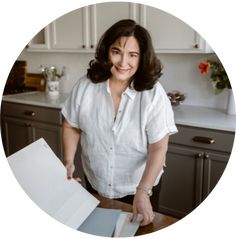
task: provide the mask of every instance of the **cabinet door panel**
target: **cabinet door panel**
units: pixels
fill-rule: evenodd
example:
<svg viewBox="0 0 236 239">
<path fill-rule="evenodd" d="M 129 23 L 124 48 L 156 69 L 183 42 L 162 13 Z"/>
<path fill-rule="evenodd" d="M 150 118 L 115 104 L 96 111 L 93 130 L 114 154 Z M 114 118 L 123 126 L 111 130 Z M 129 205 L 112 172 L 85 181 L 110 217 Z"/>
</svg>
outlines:
<svg viewBox="0 0 236 239">
<path fill-rule="evenodd" d="M 168 150 L 165 171 L 162 177 L 162 188 L 160 194 L 160 200 L 159 211 L 176 217 L 182 217 L 189 213 L 199 204 L 201 200 L 202 186 L 202 181 L 201 181 L 203 170 L 203 159 L 199 157 L 198 159 L 196 156 L 196 151 L 188 148 L 170 145 Z"/>
<path fill-rule="evenodd" d="M 27 46 L 27 50 L 29 51 L 40 50 L 48 50 L 50 46 L 49 39 L 49 28 L 47 25 L 46 27 L 36 34 L 33 38 L 29 43 Z"/>
<path fill-rule="evenodd" d="M 208 156 L 205 160 L 204 163 L 203 191 L 203 199 L 205 199 L 213 189 L 216 185 L 220 179 L 223 173 L 228 162 L 230 156 L 229 154 L 221 153 L 214 153 L 208 152 L 204 154 Z"/>
<path fill-rule="evenodd" d="M 57 156 L 62 160 L 62 142 L 61 144 L 62 138 L 62 131 L 61 127 L 47 124 L 39 123 L 33 123 L 32 125 L 32 129 L 33 141 L 34 141 L 40 138 L 44 138 L 45 140 Z"/>
<path fill-rule="evenodd" d="M 148 29 L 151 35 L 153 40 L 153 44 L 156 51 L 184 51 L 193 50 L 196 43 L 198 43 L 198 34 L 188 25 L 179 19 L 167 13 L 156 8 L 146 6 L 142 6 L 142 12 L 141 10 L 142 16 L 141 14 L 142 25 Z"/>
<path fill-rule="evenodd" d="M 114 2 L 110 3 L 103 3 L 92 6 L 91 23 L 92 21 L 91 27 L 92 25 L 91 32 L 91 40 L 93 41 L 90 43 L 96 45 L 97 42 L 105 31 L 113 24 L 118 21 L 122 19 L 134 19 L 136 11 L 135 10 L 135 4 L 130 3 L 118 2 Z"/>
<path fill-rule="evenodd" d="M 3 143 L 6 156 L 8 156 L 16 152 L 29 144 L 30 140 L 30 125 L 27 121 L 5 117 L 3 119 L 3 124 L 2 128 L 3 132 Z"/>
<path fill-rule="evenodd" d="M 51 31 L 50 30 L 51 36 L 51 45 L 53 49 L 57 49 L 64 50 L 62 49 L 73 50 L 78 50 L 83 48 L 83 45 L 86 45 L 87 38 L 87 34 L 86 30 L 87 30 L 84 26 L 85 23 L 84 20 L 86 12 L 86 8 L 81 8 L 69 13 L 70 14 L 66 14 L 61 17 L 57 19 L 50 25 Z"/>
</svg>

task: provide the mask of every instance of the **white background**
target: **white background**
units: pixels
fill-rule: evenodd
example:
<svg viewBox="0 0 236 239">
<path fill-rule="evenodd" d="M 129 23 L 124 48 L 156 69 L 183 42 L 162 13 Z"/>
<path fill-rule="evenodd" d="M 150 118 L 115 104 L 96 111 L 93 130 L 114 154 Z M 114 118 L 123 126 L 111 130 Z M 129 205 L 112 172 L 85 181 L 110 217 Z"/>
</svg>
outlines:
<svg viewBox="0 0 236 239">
<path fill-rule="evenodd" d="M 24 47 L 33 36 L 42 28 L 58 17 L 74 9 L 87 5 L 88 1 L 69 0 L 42 0 L 38 1 L 26 0 L 9 0 L 0 2 L 0 29 L 1 33 L 0 42 L 0 85 L 1 95 L 6 80 L 12 65 Z M 148 5 L 154 6 L 166 11 L 178 17 L 186 22 L 203 36 L 215 50 L 223 63 L 230 78 L 234 91 L 236 86 L 235 55 L 236 32 L 234 22 L 236 22 L 236 18 L 234 1 L 210 0 L 175 0 L 177 1 L 169 0 L 150 1 L 135 1 Z M 69 238 L 71 239 L 78 238 L 80 233 L 65 226 L 56 221 L 40 210 L 28 197 L 21 189 L 11 172 L 3 152 L 2 143 L 0 146 L 0 238 L 23 238 L 27 239 L 32 238 Z M 177 239 L 198 238 L 235 238 L 236 234 L 234 217 L 236 212 L 236 191 L 235 193 L 236 171 L 235 151 L 234 149 L 224 174 L 217 186 L 204 202 L 193 212 L 177 223 L 163 230 L 144 236 L 147 238 L 173 238 Z M 89 4 L 96 3 L 102 1 L 89 1 Z M 82 238 L 89 237 L 93 237 L 84 234 Z"/>
</svg>

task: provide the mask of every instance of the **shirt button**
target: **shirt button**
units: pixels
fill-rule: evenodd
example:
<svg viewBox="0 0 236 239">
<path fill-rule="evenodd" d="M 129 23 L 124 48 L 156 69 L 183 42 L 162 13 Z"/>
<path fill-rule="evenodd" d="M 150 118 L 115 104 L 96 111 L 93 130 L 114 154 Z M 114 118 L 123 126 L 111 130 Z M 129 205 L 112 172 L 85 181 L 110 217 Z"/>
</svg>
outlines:
<svg viewBox="0 0 236 239">
<path fill-rule="evenodd" d="M 110 147 L 110 151 L 111 150 L 114 148 Z"/>
<path fill-rule="evenodd" d="M 107 185 L 110 187 L 113 185 L 109 184 Z"/>
</svg>

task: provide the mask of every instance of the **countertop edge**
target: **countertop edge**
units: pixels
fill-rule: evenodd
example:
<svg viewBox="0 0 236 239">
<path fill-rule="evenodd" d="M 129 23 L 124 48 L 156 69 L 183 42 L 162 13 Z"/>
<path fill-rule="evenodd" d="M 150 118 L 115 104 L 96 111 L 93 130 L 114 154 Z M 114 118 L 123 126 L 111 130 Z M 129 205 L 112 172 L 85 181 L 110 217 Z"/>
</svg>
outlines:
<svg viewBox="0 0 236 239">
<path fill-rule="evenodd" d="M 25 104 L 35 106 L 45 107 L 58 109 L 59 111 L 62 108 L 63 104 L 64 103 L 58 104 L 56 104 L 54 105 L 50 103 L 34 102 L 27 102 L 24 100 L 16 99 L 18 100 L 10 99 L 2 99 L 3 102 L 6 102 L 20 104 Z"/>
<path fill-rule="evenodd" d="M 175 122 L 178 125 L 190 126 L 195 127 L 224 131 L 231 132 L 235 133 L 236 127 L 236 115 L 227 115 L 224 111 L 220 109 L 208 108 L 200 106 L 186 105 L 180 105 L 176 107 L 173 107 Z M 69 94 L 61 94 L 57 97 L 52 97 L 48 96 L 46 92 L 38 92 L 34 93 L 27 93 L 12 95 L 7 95 L 2 97 L 2 102 L 25 104 L 35 106 L 52 108 L 60 110 Z"/>
</svg>

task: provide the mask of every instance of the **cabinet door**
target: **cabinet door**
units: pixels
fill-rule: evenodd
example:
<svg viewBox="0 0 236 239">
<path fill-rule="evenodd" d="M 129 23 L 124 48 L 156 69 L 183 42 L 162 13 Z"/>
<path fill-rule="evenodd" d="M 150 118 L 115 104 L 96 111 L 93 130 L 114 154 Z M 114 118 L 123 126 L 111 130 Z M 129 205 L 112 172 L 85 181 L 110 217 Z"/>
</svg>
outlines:
<svg viewBox="0 0 236 239">
<path fill-rule="evenodd" d="M 96 46 L 97 42 L 105 31 L 113 24 L 118 21 L 124 19 L 132 19 L 136 20 L 137 16 L 137 5 L 133 3 L 117 2 L 112 2 L 107 3 L 104 3 L 92 5 L 90 8 L 90 17 L 91 27 L 90 36 L 92 49 Z"/>
<path fill-rule="evenodd" d="M 166 162 L 167 167 L 164 169 L 164 173 L 162 177 L 162 185 L 160 194 L 160 198 L 159 211 L 163 213 L 171 215 L 177 217 L 183 217 L 189 213 L 201 202 L 202 188 L 203 161 L 203 152 L 198 152 L 195 150 L 180 146 L 169 145 Z"/>
<path fill-rule="evenodd" d="M 49 37 L 49 26 L 46 26 L 46 27 L 37 33 L 28 44 L 26 47 L 28 51 L 36 51 L 40 50 L 41 51 L 45 51 L 49 49 L 50 48 Z"/>
<path fill-rule="evenodd" d="M 54 152 L 61 160 L 63 159 L 62 156 L 63 155 L 62 150 L 62 128 L 59 126 L 47 124 L 36 122 L 32 122 L 31 127 L 32 131 L 32 142 L 40 138 L 44 138 L 45 140 Z"/>
<path fill-rule="evenodd" d="M 16 152 L 26 146 L 30 143 L 30 137 L 31 133 L 30 124 L 28 121 L 18 119 L 14 119 L 9 117 L 4 117 L 2 121 L 2 136 L 5 153 L 7 157 L 12 154 Z"/>
<path fill-rule="evenodd" d="M 206 198 L 216 185 L 217 183 L 220 179 L 224 171 L 229 159 L 230 155 L 230 154 L 225 153 L 213 152 L 205 152 L 204 168 L 203 185 L 203 196 L 202 200 L 204 200 Z"/>
<path fill-rule="evenodd" d="M 73 11 L 60 17 L 50 24 L 51 47 L 52 49 L 59 50 L 64 50 L 68 51 L 73 50 L 79 50 L 84 49 L 87 47 L 88 43 L 88 7 L 84 7 Z"/>
<path fill-rule="evenodd" d="M 171 52 L 169 53 L 202 52 L 204 45 L 205 47 L 204 43 L 196 31 L 179 19 L 170 14 L 167 13 L 156 8 L 150 7 L 141 4 L 141 23 L 144 27 L 148 29 L 152 37 L 154 47 L 156 52 L 162 52 L 166 53 Z"/>
</svg>

